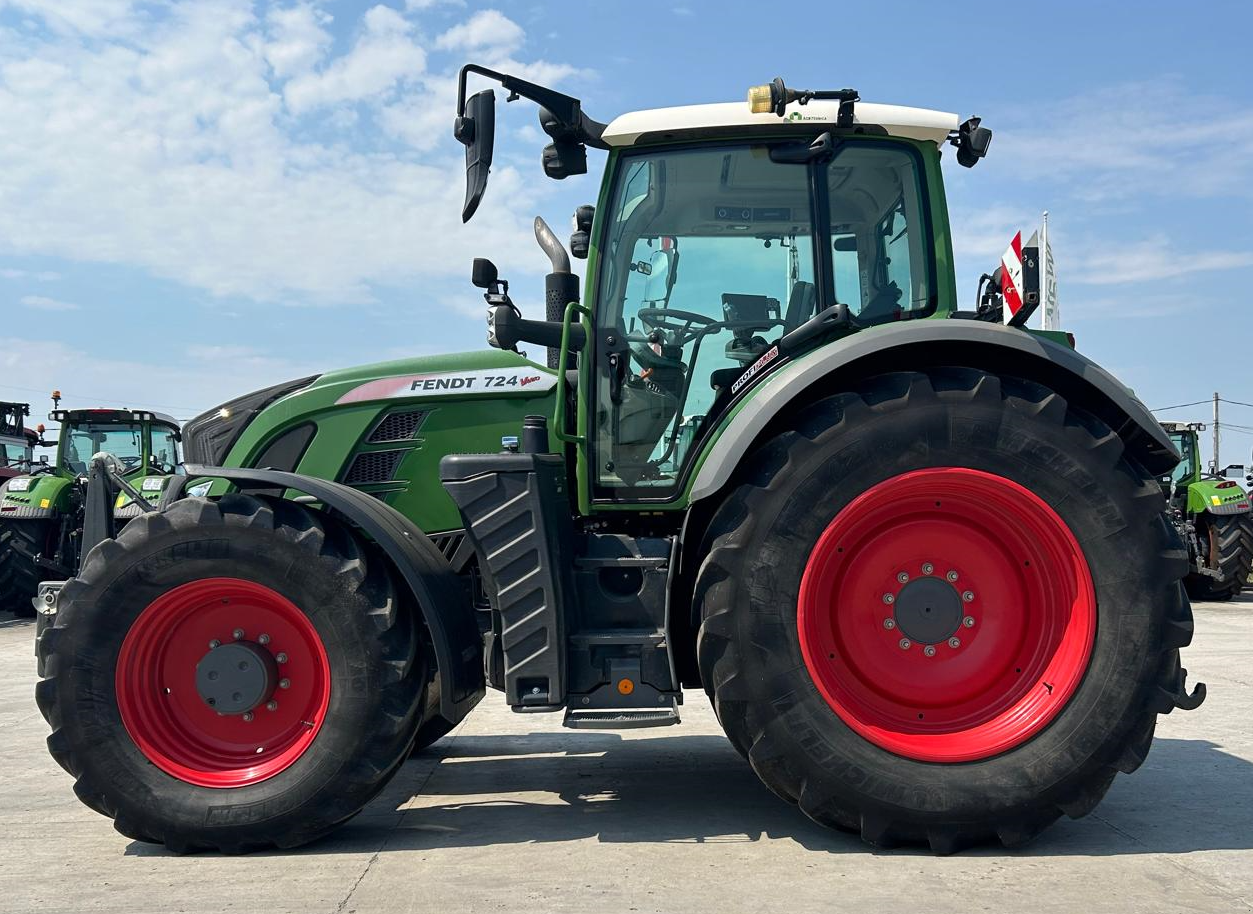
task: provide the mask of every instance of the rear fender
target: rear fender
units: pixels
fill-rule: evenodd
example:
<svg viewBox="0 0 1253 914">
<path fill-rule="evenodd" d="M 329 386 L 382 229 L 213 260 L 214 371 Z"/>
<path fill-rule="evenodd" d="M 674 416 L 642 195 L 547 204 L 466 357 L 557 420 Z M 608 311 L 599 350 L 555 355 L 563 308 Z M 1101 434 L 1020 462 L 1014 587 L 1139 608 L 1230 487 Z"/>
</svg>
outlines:
<svg viewBox="0 0 1253 914">
<path fill-rule="evenodd" d="M 302 492 L 349 519 L 380 546 L 414 597 L 430 633 L 438 670 L 441 715 L 454 724 L 463 719 L 485 694 L 481 651 L 482 639 L 469 601 L 454 572 L 430 539 L 412 521 L 373 496 L 341 484 L 288 472 L 188 465 L 186 477 L 176 477 L 167 488 L 162 506 L 177 500 L 190 477 L 223 479 L 252 489 L 272 487 L 280 493 L 287 488 Z"/>
<path fill-rule="evenodd" d="M 917 370 L 935 366 L 964 366 L 1041 382 L 1101 419 L 1122 437 L 1128 451 L 1150 474 L 1165 475 L 1176 465 L 1181 457 L 1150 411 L 1110 373 L 1071 348 L 1020 329 L 971 320 L 930 320 L 907 322 L 860 332 L 826 345 L 770 373 L 738 408 L 729 414 L 702 454 L 690 491 L 691 502 L 710 497 L 725 488 L 740 460 L 775 430 L 776 423 L 796 407 L 856 384 L 857 379 L 884 372 Z"/>
</svg>

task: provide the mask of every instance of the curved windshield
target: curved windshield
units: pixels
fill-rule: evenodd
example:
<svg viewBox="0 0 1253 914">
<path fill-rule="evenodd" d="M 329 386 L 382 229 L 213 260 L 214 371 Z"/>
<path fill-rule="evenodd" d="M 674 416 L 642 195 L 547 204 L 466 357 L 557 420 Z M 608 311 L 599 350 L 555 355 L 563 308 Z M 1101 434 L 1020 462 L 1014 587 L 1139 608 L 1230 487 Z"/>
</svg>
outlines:
<svg viewBox="0 0 1253 914">
<path fill-rule="evenodd" d="M 829 161 L 805 162 L 780 153 L 779 145 L 734 144 L 634 153 L 620 159 L 608 209 L 596 306 L 598 326 L 596 436 L 598 484 L 615 488 L 646 488 L 645 496 L 673 486 L 706 419 L 779 355 L 778 339 L 837 301 L 866 323 L 888 322 L 926 313 L 932 308 L 931 266 L 916 155 L 896 143 L 848 141 L 838 146 Z"/>
<path fill-rule="evenodd" d="M 117 458 L 125 473 L 141 467 L 143 458 L 141 430 L 139 426 L 132 427 L 113 424 L 87 425 L 74 426 L 68 433 L 63 453 L 62 464 L 68 470 L 78 475 L 86 475 L 92 455 L 101 452 L 107 452 Z"/>
</svg>

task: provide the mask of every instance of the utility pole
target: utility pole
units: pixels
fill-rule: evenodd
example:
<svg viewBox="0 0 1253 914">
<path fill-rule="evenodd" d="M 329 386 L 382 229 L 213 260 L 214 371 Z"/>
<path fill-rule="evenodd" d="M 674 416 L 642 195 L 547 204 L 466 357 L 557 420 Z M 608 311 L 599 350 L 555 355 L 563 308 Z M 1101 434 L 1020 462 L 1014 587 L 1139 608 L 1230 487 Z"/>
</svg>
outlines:
<svg viewBox="0 0 1253 914">
<path fill-rule="evenodd" d="M 1219 456 L 1220 427 L 1219 414 L 1219 406 L 1220 400 L 1218 392 L 1214 392 L 1213 397 L 1212 447 L 1213 458 L 1212 471 L 1214 475 L 1219 475 L 1221 466 Z"/>
</svg>

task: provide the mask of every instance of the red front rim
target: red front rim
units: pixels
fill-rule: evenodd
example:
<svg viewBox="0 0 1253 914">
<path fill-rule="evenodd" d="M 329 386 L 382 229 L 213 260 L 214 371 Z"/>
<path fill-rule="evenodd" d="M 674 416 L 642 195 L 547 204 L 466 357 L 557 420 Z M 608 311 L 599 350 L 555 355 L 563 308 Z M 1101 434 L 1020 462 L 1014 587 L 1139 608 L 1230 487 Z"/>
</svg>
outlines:
<svg viewBox="0 0 1253 914">
<path fill-rule="evenodd" d="M 115 682 L 119 709 L 126 731 L 145 756 L 162 771 L 188 783 L 215 788 L 239 787 L 259 782 L 286 770 L 307 751 L 323 722 L 330 699 L 330 667 L 322 641 L 308 617 L 291 601 L 268 587 L 235 578 L 210 578 L 182 585 L 162 595 L 143 610 L 126 635 L 119 654 Z M 213 648 L 233 641 L 246 642 L 253 650 L 269 652 L 278 678 L 247 713 L 221 714 L 208 705 L 197 687 L 197 666 Z"/>
<path fill-rule="evenodd" d="M 1043 729 L 1067 703 L 1088 667 L 1096 625 L 1096 598 L 1089 568 L 1076 539 L 1061 518 L 1039 497 L 1010 479 L 961 467 L 908 472 L 872 487 L 840 511 L 815 544 L 801 582 L 797 627 L 806 667 L 826 701 L 845 723 L 870 742 L 902 756 L 930 762 L 961 762 L 990 757 L 1022 744 Z"/>
</svg>

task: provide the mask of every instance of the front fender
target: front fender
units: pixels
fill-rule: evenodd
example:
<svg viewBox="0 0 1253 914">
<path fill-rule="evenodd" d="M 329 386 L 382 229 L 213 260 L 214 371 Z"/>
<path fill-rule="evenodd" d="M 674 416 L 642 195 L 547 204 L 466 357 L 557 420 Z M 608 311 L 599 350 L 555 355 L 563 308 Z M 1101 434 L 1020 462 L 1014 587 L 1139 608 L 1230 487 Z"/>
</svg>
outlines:
<svg viewBox="0 0 1253 914">
<path fill-rule="evenodd" d="M 875 374 L 944 365 L 965 366 L 1039 381 L 1093 413 L 1115 430 L 1143 466 L 1155 476 L 1170 472 L 1181 457 L 1150 411 L 1113 375 L 1069 347 L 1016 328 L 969 320 L 928 320 L 907 322 L 860 332 L 823 346 L 779 368 L 749 392 L 749 396 L 725 418 L 701 455 L 689 494 L 692 501 L 716 494 L 729 480 L 741 457 L 750 451 L 774 418 L 795 402 L 838 390 L 837 385 Z"/>
<path fill-rule="evenodd" d="M 441 715 L 454 724 L 463 719 L 485 694 L 481 652 L 482 640 L 470 605 L 452 569 L 428 537 L 409 519 L 373 496 L 341 484 L 289 472 L 187 465 L 188 477 L 176 477 L 168 487 L 163 505 L 177 499 L 189 477 L 209 477 L 257 488 L 293 489 L 306 494 L 348 518 L 381 547 L 416 600 L 431 637 L 436 657 L 441 694 Z"/>
</svg>

